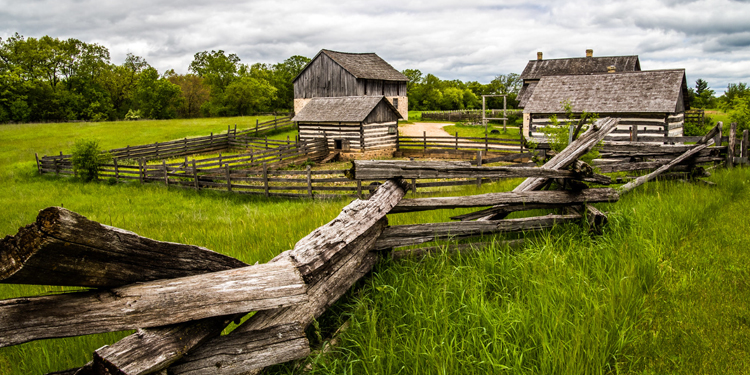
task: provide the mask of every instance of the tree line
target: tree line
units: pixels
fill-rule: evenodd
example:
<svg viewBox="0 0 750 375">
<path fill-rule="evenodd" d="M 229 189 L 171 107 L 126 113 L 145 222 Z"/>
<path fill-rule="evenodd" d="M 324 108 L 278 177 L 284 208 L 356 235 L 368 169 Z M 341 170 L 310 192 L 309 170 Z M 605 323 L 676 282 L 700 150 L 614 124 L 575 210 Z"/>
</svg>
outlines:
<svg viewBox="0 0 750 375">
<path fill-rule="evenodd" d="M 723 95 L 717 97 L 706 81 L 702 79 L 698 79 L 695 84 L 695 88 L 688 88 L 688 98 L 691 108 L 719 110 L 728 114 L 731 120 L 738 123 L 740 129 L 750 129 L 750 86 L 745 83 L 729 83 Z"/>
<path fill-rule="evenodd" d="M 409 101 L 409 110 L 419 110 L 423 111 L 440 110 L 482 109 L 482 95 L 507 95 L 507 108 L 517 108 L 518 104 L 517 96 L 522 85 L 522 81 L 519 74 L 513 73 L 497 75 L 489 84 L 482 84 L 476 81 L 463 82 L 459 80 L 442 80 L 432 74 L 423 75 L 420 70 L 412 69 L 407 69 L 401 72 L 411 80 L 407 83 L 407 93 Z M 491 97 L 486 99 L 486 109 L 503 109 L 503 97 Z"/>
<path fill-rule="evenodd" d="M 293 100 L 292 80 L 310 60 L 302 56 L 293 56 L 277 64 L 243 64 L 235 54 L 228 54 L 221 50 L 196 53 L 187 74 L 177 74 L 172 70 L 160 73 L 142 57 L 128 53 L 123 64 L 111 63 L 109 51 L 106 47 L 72 38 L 63 40 L 46 36 L 40 38 L 24 37 L 17 33 L 6 39 L 0 38 L 0 122 L 49 122 L 83 120 L 93 121 L 114 120 L 126 118 L 147 118 L 160 119 L 180 117 L 229 116 L 289 109 Z"/>
</svg>

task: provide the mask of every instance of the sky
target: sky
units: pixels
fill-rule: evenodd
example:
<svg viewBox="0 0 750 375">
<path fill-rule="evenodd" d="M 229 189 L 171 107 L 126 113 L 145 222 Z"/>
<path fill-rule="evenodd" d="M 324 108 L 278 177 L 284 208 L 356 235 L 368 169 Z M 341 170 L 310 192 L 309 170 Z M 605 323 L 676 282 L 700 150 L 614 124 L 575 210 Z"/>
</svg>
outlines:
<svg viewBox="0 0 750 375">
<path fill-rule="evenodd" d="M 750 0 L 632 0 L 624 1 L 578 0 L 507 1 L 453 0 L 408 1 L 274 0 L 237 1 L 233 0 L 198 1 L 194 0 L 167 1 L 149 0 L 110 1 L 106 0 L 0 0 L 0 37 L 5 38 L 17 32 L 26 37 L 52 36 L 63 39 L 71 38 L 108 47 L 113 63 L 121 64 L 128 52 L 141 56 L 161 72 L 172 68 L 178 73 L 186 73 L 195 53 L 203 51 L 220 50 L 238 55 L 243 63 L 276 63 L 294 55 L 313 57 L 321 48 L 349 52 L 375 52 L 398 70 L 417 69 L 442 78 L 487 83 L 500 74 L 521 73 L 529 59 L 536 59 L 537 50 L 543 52 L 545 59 L 585 56 L 585 49 L 593 49 L 594 56 L 639 55 L 642 70 L 685 68 L 689 86 L 694 87 L 696 79 L 702 78 L 720 95 L 729 83 L 750 82 Z"/>
</svg>

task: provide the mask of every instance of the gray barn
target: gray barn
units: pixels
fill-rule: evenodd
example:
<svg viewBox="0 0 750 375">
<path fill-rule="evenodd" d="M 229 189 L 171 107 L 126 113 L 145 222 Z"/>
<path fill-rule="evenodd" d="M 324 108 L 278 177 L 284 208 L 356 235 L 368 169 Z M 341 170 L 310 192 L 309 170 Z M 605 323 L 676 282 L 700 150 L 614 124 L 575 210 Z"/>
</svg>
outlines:
<svg viewBox="0 0 750 375">
<path fill-rule="evenodd" d="M 519 104 L 519 108 L 524 108 L 540 79 L 545 76 L 564 75 L 573 75 L 607 73 L 612 70 L 619 72 L 632 72 L 641 70 L 639 59 L 637 55 L 625 56 L 615 56 L 593 57 L 593 50 L 590 49 L 585 52 L 587 57 L 554 59 L 542 60 L 542 52 L 537 53 L 537 60 L 530 60 L 521 75 L 523 84 L 518 96 Z"/>
<path fill-rule="evenodd" d="M 555 115 L 560 116 L 564 114 L 562 103 L 569 100 L 575 114 L 579 114 L 583 111 L 599 114 L 600 117 L 616 117 L 620 119 L 618 127 L 612 135 L 614 139 L 629 139 L 629 128 L 637 125 L 639 135 L 653 134 L 658 135 L 679 136 L 683 135 L 684 111 L 689 108 L 686 79 L 684 68 L 673 70 L 662 70 L 582 75 L 570 75 L 544 76 L 537 83 L 525 106 L 523 132 L 524 136 L 538 137 L 542 136 L 541 129 L 550 124 L 550 116 Z"/>
<path fill-rule="evenodd" d="M 351 97 L 332 97 L 328 98 L 320 97 L 312 98 L 291 120 L 297 122 L 299 129 L 299 136 L 302 141 L 320 138 L 327 138 L 329 149 L 362 154 L 355 157 L 366 157 L 373 156 L 372 151 L 394 151 L 397 144 L 398 120 L 403 118 L 399 112 L 385 96 L 353 96 Z"/>
<path fill-rule="evenodd" d="M 406 88 L 408 78 L 394 68 L 374 53 L 348 53 L 325 50 L 320 51 L 293 81 L 294 91 L 294 110 L 297 114 L 309 103 L 312 98 L 325 97 L 369 96 L 374 97 L 386 97 L 396 107 L 403 118 L 408 118 L 408 102 Z"/>
</svg>

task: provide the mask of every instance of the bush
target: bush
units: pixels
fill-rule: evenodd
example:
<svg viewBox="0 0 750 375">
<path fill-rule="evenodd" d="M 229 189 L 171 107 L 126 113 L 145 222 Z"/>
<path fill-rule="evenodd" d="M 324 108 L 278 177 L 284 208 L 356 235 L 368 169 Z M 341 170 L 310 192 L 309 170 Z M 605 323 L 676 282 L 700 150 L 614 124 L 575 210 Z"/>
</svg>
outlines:
<svg viewBox="0 0 750 375">
<path fill-rule="evenodd" d="M 686 121 L 684 124 L 684 136 L 702 136 L 708 133 L 708 132 L 712 127 L 713 123 L 713 119 L 709 116 L 704 116 L 703 123 L 690 122 Z"/>
<path fill-rule="evenodd" d="M 142 115 L 140 110 L 136 110 L 130 109 L 125 116 L 125 120 L 137 120 L 141 119 Z"/>
<path fill-rule="evenodd" d="M 74 142 L 71 160 L 75 174 L 85 181 L 90 181 L 98 179 L 98 175 L 102 165 L 112 158 L 109 154 L 102 151 L 99 147 L 98 141 L 94 140 L 80 139 Z"/>
</svg>

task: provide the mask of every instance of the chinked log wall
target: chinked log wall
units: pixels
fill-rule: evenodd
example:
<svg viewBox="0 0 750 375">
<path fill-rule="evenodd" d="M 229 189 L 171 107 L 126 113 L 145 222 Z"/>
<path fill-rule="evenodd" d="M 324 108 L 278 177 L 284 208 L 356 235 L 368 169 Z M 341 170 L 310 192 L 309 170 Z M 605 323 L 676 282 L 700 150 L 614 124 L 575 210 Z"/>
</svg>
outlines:
<svg viewBox="0 0 750 375">
<path fill-rule="evenodd" d="M 257 373 L 267 366 L 305 357 L 311 349 L 303 331 L 372 267 L 385 250 L 439 240 L 473 237 L 497 233 L 531 232 L 570 222 L 582 222 L 594 227 L 606 222 L 606 216 L 589 203 L 616 201 L 623 194 L 684 160 L 693 159 L 711 145 L 713 138 L 708 135 L 651 174 L 619 188 L 582 189 L 582 181 L 595 175 L 578 160 L 616 126 L 617 121 L 605 120 L 598 129 L 587 132 L 539 169 L 482 168 L 459 163 L 355 162 L 351 175 L 376 175 L 389 179 L 367 200 L 356 200 L 344 208 L 338 217 L 304 237 L 290 250 L 282 253 L 268 263 L 252 266 L 200 247 L 151 240 L 130 232 L 100 224 L 56 206 L 43 210 L 35 222 L 0 241 L 0 282 L 93 287 L 99 290 L 0 301 L 0 347 L 39 339 L 71 336 L 138 327 L 138 331 L 116 343 L 96 350 L 92 361 L 80 368 L 69 370 L 67 374 L 148 374 L 166 370 L 171 374 L 236 374 Z M 407 188 L 401 177 L 451 177 L 473 171 L 479 176 L 520 175 L 530 177 L 511 192 L 452 198 L 403 199 Z M 494 207 L 475 212 L 474 221 L 463 214 L 457 222 L 388 226 L 385 214 L 460 207 L 480 207 L 489 205 Z M 545 208 L 554 209 L 566 208 L 567 213 L 517 219 L 503 219 L 508 212 Z M 251 311 L 259 311 L 226 336 L 219 336 L 224 327 Z M 391 257 L 417 256 L 434 251 L 436 247 L 394 251 Z M 553 179 L 575 190 L 537 191 Z M 451 247 L 458 251 L 469 250 L 472 245 L 465 244 Z M 148 272 L 135 272 L 134 263 Z M 519 239 L 504 243 L 516 247 Z"/>
</svg>

